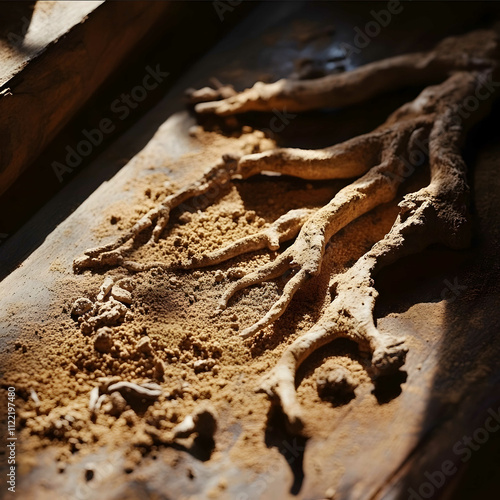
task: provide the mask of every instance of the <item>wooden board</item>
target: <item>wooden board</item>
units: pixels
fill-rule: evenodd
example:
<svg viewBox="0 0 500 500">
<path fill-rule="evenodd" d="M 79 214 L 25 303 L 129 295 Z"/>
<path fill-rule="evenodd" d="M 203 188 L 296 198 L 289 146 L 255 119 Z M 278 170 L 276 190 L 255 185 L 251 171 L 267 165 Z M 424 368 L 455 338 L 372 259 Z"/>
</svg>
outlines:
<svg viewBox="0 0 500 500">
<path fill-rule="evenodd" d="M 0 100 L 2 151 L 0 162 L 0 195 L 12 184 L 19 175 L 40 153 L 68 121 L 87 101 L 107 78 L 114 72 L 137 45 L 170 9 L 169 2 L 52 2 L 38 1 L 34 6 L 34 11 L 19 12 L 21 23 L 17 22 L 9 33 L 5 33 L 0 46 Z M 29 4 L 21 1 L 20 5 Z"/>
<path fill-rule="evenodd" d="M 459 498 L 456 488 L 469 469 L 499 438 L 493 432 L 465 462 L 464 436 L 476 436 L 491 412 L 498 412 L 500 402 L 498 361 L 500 348 L 497 338 L 500 319 L 498 304 L 500 294 L 498 261 L 500 210 L 498 163 L 500 148 L 495 139 L 499 131 L 495 116 L 469 139 L 475 230 L 475 239 L 470 250 L 460 253 L 437 248 L 391 267 L 377 280 L 381 295 L 377 309 L 378 325 L 382 331 L 404 332 L 409 338 L 410 352 L 402 374 L 375 394 L 366 386 L 351 402 L 334 410 L 335 431 L 325 440 L 298 441 L 281 430 L 277 422 L 269 442 L 269 449 L 277 447 L 283 455 L 278 467 L 257 476 L 234 466 L 226 452 L 205 463 L 184 452 L 175 469 L 161 459 L 146 460 L 138 473 L 125 482 L 121 470 L 123 456 L 102 451 L 71 465 L 63 475 L 57 474 L 50 449 L 40 454 L 39 461 L 21 481 L 23 498 L 53 498 L 56 490 L 61 498 L 71 498 L 78 487 L 79 498 L 111 498 L 205 498 L 223 474 L 229 485 L 217 498 L 282 498 L 323 499 L 330 488 L 336 489 L 336 499 L 396 499 L 431 493 L 432 498 Z M 187 130 L 195 122 L 184 113 L 171 115 L 185 87 L 202 84 L 211 75 L 244 87 L 268 71 L 279 77 L 289 66 L 274 67 L 285 51 L 292 58 L 299 52 L 289 27 L 293 23 L 320 23 L 328 19 L 323 7 L 291 4 L 276 8 L 267 5 L 250 17 L 237 33 L 229 37 L 187 74 L 160 104 L 105 153 L 30 222 L 21 233 L 7 241 L 1 251 L 13 252 L 38 226 L 97 172 L 120 160 L 125 145 L 139 137 L 152 136 L 146 147 L 109 182 L 102 184 L 80 207 L 46 238 L 42 245 L 14 272 L 0 283 L 0 329 L 4 346 L 17 337 L 24 323 L 45 320 L 55 299 L 52 291 L 56 284 L 72 278 L 71 264 L 73 257 L 99 241 L 94 237 L 104 208 L 119 200 L 132 201 L 134 193 L 126 188 L 140 175 L 165 172 L 180 184 L 204 168 L 211 151 L 194 147 Z M 374 104 L 365 120 L 366 108 L 340 114 L 344 128 L 332 134 L 331 117 L 308 116 L 294 120 L 286 132 L 291 143 L 301 140 L 335 142 L 345 134 L 353 134 L 370 127 L 396 103 L 386 98 Z M 423 10 L 409 3 L 406 13 L 380 41 L 380 57 L 390 55 L 384 42 L 403 30 L 407 46 L 418 48 L 420 28 L 410 29 Z M 91 461 L 104 471 L 89 488 L 83 481 L 83 468 Z M 191 172 L 164 167 L 185 153 L 193 154 Z M 346 20 L 337 11 L 336 20 L 348 40 L 352 19 Z M 437 471 L 450 471 L 441 487 Z M 451 17 L 446 8 L 441 14 L 444 28 L 444 20 Z M 275 36 L 271 44 L 261 42 L 265 36 Z M 187 469 L 195 471 L 195 479 L 188 478 Z M 463 25 L 456 21 L 455 30 L 468 23 L 462 18 Z M 496 498 L 486 491 L 480 498 Z M 366 52 L 357 59 L 357 63 L 371 54 Z M 314 121 L 325 134 L 311 127 Z"/>
</svg>

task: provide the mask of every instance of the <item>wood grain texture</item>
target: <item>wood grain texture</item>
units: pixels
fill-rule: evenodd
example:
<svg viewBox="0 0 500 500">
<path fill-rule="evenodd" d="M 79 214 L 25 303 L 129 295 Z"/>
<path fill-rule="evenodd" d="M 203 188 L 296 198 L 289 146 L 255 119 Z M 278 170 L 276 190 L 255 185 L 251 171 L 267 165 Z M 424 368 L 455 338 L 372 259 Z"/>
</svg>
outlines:
<svg viewBox="0 0 500 500">
<path fill-rule="evenodd" d="M 2 152 L 0 159 L 0 194 L 4 192 L 27 166 L 34 160 L 57 133 L 125 59 L 128 55 L 170 8 L 170 2 L 37 2 L 32 20 L 21 49 L 12 49 L 0 51 L 0 65 L 2 76 L 0 92 L 0 111 L 2 118 L 0 129 Z"/>
</svg>

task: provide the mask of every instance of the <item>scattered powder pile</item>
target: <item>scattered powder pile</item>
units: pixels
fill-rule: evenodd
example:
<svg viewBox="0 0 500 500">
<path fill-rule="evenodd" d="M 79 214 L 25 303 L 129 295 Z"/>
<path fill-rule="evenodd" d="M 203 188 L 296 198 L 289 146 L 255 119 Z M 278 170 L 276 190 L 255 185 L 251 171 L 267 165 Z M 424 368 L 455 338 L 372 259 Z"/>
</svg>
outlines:
<svg viewBox="0 0 500 500">
<path fill-rule="evenodd" d="M 264 443 L 270 405 L 267 396 L 254 392 L 259 380 L 276 362 L 286 346 L 315 323 L 329 298 L 328 273 L 347 268 L 390 228 L 398 209 L 396 203 L 383 206 L 341 230 L 328 248 L 324 265 L 325 273 L 307 283 L 293 301 L 287 312 L 274 324 L 245 341 L 237 333 L 265 313 L 283 290 L 284 280 L 266 282 L 236 295 L 226 310 L 214 315 L 217 303 L 228 284 L 250 270 L 275 258 L 278 253 L 263 249 L 216 266 L 194 271 L 171 271 L 155 269 L 135 274 L 121 268 L 63 276 L 58 283 L 58 299 L 52 304 L 50 321 L 39 324 L 27 324 L 17 342 L 1 359 L 9 374 L 2 382 L 2 389 L 12 385 L 18 389 L 21 457 L 28 464 L 35 463 L 38 449 L 56 446 L 62 472 L 65 463 L 105 445 L 122 449 L 126 455 L 125 472 L 132 472 L 145 455 L 153 455 L 176 441 L 181 443 L 207 435 L 214 438 L 213 456 L 228 449 L 238 465 L 259 471 L 268 468 L 267 460 L 279 460 L 278 450 L 269 450 Z M 144 246 L 139 243 L 129 251 L 137 262 L 176 262 L 206 253 L 245 235 L 256 233 L 290 210 L 305 207 L 314 209 L 326 204 L 345 182 L 339 181 L 306 183 L 296 179 L 262 177 L 243 182 L 234 182 L 207 207 L 189 205 L 173 212 L 167 229 L 156 245 Z M 327 388 L 331 377 L 344 377 L 346 394 L 371 383 L 356 347 L 347 343 L 343 352 L 335 349 L 312 358 L 299 374 L 299 398 L 312 418 L 311 434 L 326 436 L 338 406 Z M 162 173 L 139 179 L 135 186 L 136 203 L 110 206 L 96 236 L 106 238 L 130 227 L 168 191 L 177 189 Z M 272 145 L 259 134 L 247 131 L 241 137 L 221 140 L 218 134 L 197 131 L 195 140 L 209 147 L 214 159 L 233 145 L 247 152 Z M 242 430 L 236 438 L 230 428 L 237 422 Z M 179 163 L 192 163 L 188 154 Z"/>
</svg>

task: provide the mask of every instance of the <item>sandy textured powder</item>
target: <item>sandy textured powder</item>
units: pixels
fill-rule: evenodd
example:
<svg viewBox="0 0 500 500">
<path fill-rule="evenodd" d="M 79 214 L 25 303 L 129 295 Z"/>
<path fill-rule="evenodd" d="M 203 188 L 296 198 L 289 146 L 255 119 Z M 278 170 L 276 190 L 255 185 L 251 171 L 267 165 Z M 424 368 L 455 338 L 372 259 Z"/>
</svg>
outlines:
<svg viewBox="0 0 500 500">
<path fill-rule="evenodd" d="M 165 445 L 164 436 L 203 400 L 210 400 L 220 417 L 212 458 L 231 447 L 231 457 L 237 465 L 251 467 L 257 472 L 270 467 L 262 457 L 279 457 L 277 449 L 270 453 L 263 440 L 271 408 L 267 396 L 253 392 L 260 377 L 275 364 L 285 346 L 316 322 L 329 299 L 328 278 L 331 272 L 339 272 L 349 266 L 388 231 L 398 211 L 394 203 L 379 208 L 346 227 L 329 244 L 323 268 L 324 272 L 298 292 L 287 312 L 272 326 L 246 341 L 238 338 L 238 331 L 263 316 L 279 295 L 285 280 L 273 281 L 239 292 L 225 311 L 215 317 L 213 313 L 227 283 L 239 275 L 238 270 L 252 270 L 278 255 L 266 250 L 242 256 L 215 267 L 192 271 L 167 272 L 155 270 L 133 275 L 120 268 L 68 277 L 60 281 L 59 300 L 53 304 L 49 323 L 25 325 L 23 334 L 2 361 L 9 376 L 2 383 L 2 387 L 14 386 L 18 389 L 21 455 L 26 466 L 36 462 L 36 452 L 43 447 L 58 447 L 61 471 L 65 462 L 104 445 L 126 449 L 128 458 L 125 469 L 129 472 L 148 454 Z M 293 208 L 322 206 L 346 183 L 337 181 L 308 183 L 293 178 L 261 177 L 245 181 L 237 181 L 220 193 L 213 204 L 205 208 L 192 204 L 184 211 L 175 211 L 159 243 L 152 247 L 142 247 L 140 238 L 129 256 L 139 262 L 159 261 L 178 262 L 194 255 L 198 256 L 260 229 Z M 363 367 L 365 362 L 354 345 L 346 341 L 325 348 L 313 355 L 299 372 L 299 398 L 309 416 L 310 435 L 327 436 L 338 408 L 336 401 L 321 400 L 316 387 L 316 377 L 329 370 L 343 365 L 360 384 L 356 392 L 369 393 L 372 385 Z M 95 332 L 84 334 L 71 311 L 74 301 L 82 296 L 94 302 L 106 275 L 116 280 L 132 275 L 135 285 L 126 319 L 111 327 L 113 346 L 110 353 L 99 353 L 94 346 Z M 151 381 L 161 384 L 164 394 L 151 404 L 112 415 L 102 409 L 93 420 L 89 408 L 89 394 L 102 376 L 140 383 Z M 129 189 L 135 194 L 136 204 L 118 204 L 105 208 L 98 236 L 104 240 L 123 231 L 167 194 L 177 188 L 166 176 L 157 173 L 139 178 Z M 228 149 L 228 139 L 220 140 L 218 134 L 196 130 L 192 140 L 208 149 L 207 155 L 215 160 Z M 232 139 L 235 149 L 250 152 L 273 145 L 259 134 L 247 133 Z M 137 343 L 148 336 L 151 353 L 138 351 Z M 235 422 L 243 428 L 235 444 L 229 429 Z M 178 168 L 189 168 L 190 158 L 188 154 L 179 160 Z M 39 407 L 29 394 L 35 390 L 40 402 Z M 54 272 L 58 270 L 57 255 L 52 265 Z M 157 368 L 159 359 L 164 369 L 163 375 Z"/>
</svg>

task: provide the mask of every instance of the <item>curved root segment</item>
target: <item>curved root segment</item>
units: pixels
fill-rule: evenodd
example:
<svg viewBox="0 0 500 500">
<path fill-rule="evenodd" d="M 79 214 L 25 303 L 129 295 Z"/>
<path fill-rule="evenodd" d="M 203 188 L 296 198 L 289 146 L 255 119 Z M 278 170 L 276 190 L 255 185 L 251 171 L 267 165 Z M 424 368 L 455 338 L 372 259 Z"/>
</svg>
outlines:
<svg viewBox="0 0 500 500">
<path fill-rule="evenodd" d="M 272 251 L 277 251 L 282 243 L 295 238 L 306 221 L 313 212 L 311 209 L 294 209 L 279 218 L 266 229 L 255 234 L 247 236 L 237 240 L 226 247 L 204 255 L 201 259 L 195 259 L 181 267 L 185 269 L 206 267 L 218 264 L 240 255 L 251 252 L 267 248 Z"/>
<path fill-rule="evenodd" d="M 124 263 L 124 254 L 130 248 L 126 245 L 129 244 L 144 231 L 154 225 L 150 242 L 156 242 L 165 228 L 172 210 L 191 198 L 202 195 L 215 188 L 220 189 L 230 181 L 237 169 L 237 160 L 227 155 L 217 164 L 211 168 L 197 181 L 191 184 L 174 194 L 167 196 L 161 204 L 147 213 L 128 231 L 113 242 L 85 251 L 84 256 L 74 260 L 73 267 L 75 272 L 79 272 L 87 268 L 100 267 L 108 265 L 120 265 Z M 133 270 L 144 270 L 140 265 L 134 266 L 134 262 L 127 262 L 127 266 Z"/>
</svg>

